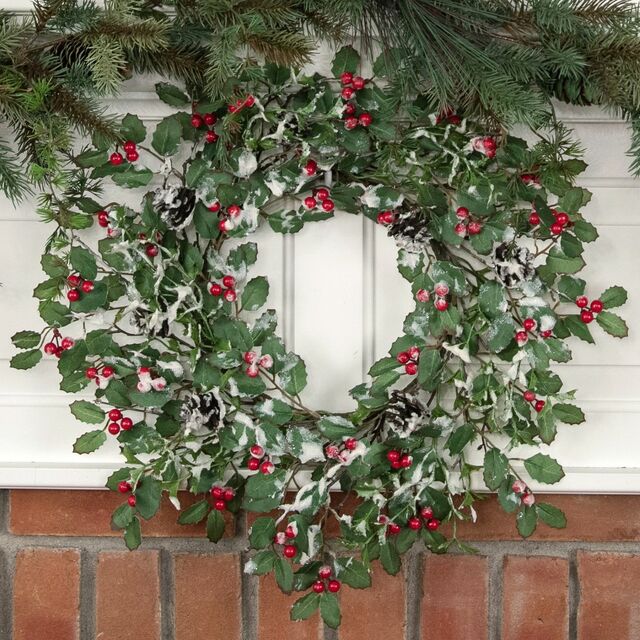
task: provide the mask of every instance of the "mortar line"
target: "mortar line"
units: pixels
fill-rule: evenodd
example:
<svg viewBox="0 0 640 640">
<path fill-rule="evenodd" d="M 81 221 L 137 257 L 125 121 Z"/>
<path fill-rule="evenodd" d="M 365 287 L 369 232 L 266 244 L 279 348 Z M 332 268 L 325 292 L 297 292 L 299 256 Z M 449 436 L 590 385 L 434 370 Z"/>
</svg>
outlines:
<svg viewBox="0 0 640 640">
<path fill-rule="evenodd" d="M 175 567 L 173 555 L 168 549 L 161 549 L 159 554 L 160 584 L 160 604 L 161 636 L 162 640 L 175 640 Z"/>
<path fill-rule="evenodd" d="M 577 640 L 578 634 L 578 612 L 580 600 L 580 586 L 578 574 L 577 557 L 577 549 L 570 551 L 569 565 L 568 600 L 569 611 L 568 630 L 568 640 Z"/>
<path fill-rule="evenodd" d="M 80 556 L 80 638 L 96 638 L 96 584 L 97 554 L 89 550 L 83 549 Z"/>
<path fill-rule="evenodd" d="M 244 548 L 240 554 L 240 575 L 241 597 L 241 613 L 242 635 L 243 640 L 253 640 L 257 637 L 258 619 L 259 580 L 257 576 L 249 574 L 244 571 L 244 567 L 249 557 L 249 553 L 246 549 L 247 546 L 245 541 Z M 246 514 L 240 512 L 235 518 L 236 533 L 237 537 L 244 541 L 248 540 L 248 530 Z"/>
<path fill-rule="evenodd" d="M 422 551 L 419 547 L 415 547 L 407 553 L 405 564 L 406 568 L 405 587 L 405 609 L 406 623 L 405 636 L 406 640 L 421 640 L 421 611 L 423 595 L 423 587 L 424 555 Z"/>
<path fill-rule="evenodd" d="M 9 490 L 5 489 L 0 489 L 0 533 L 8 533 L 10 515 Z"/>
<path fill-rule="evenodd" d="M 503 578 L 504 554 L 499 552 L 488 556 L 489 569 L 488 582 L 488 618 L 489 640 L 501 640 L 502 634 L 503 589 Z"/>
</svg>

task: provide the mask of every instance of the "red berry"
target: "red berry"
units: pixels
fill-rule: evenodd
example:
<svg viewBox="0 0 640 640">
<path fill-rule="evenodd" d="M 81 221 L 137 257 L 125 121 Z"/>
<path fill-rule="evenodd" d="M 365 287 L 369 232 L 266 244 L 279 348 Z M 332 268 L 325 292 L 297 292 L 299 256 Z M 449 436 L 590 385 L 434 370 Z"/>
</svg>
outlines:
<svg viewBox="0 0 640 640">
<path fill-rule="evenodd" d="M 439 311 L 444 311 L 448 309 L 449 304 L 447 300 L 443 298 L 439 298 L 435 300 L 434 304 L 435 308 Z"/>
<path fill-rule="evenodd" d="M 248 364 L 251 364 L 256 361 L 257 355 L 255 352 L 252 351 L 248 351 L 243 354 L 243 358 L 244 362 Z"/>
<path fill-rule="evenodd" d="M 295 557 L 297 553 L 297 547 L 294 545 L 285 545 L 283 548 L 283 554 L 285 557 L 290 559 Z"/>
<path fill-rule="evenodd" d="M 232 230 L 235 226 L 235 224 L 229 219 L 223 219 L 219 221 L 218 226 L 219 230 L 223 233 L 225 233 Z"/>
<path fill-rule="evenodd" d="M 341 96 L 344 100 L 348 100 L 352 98 L 355 92 L 353 88 L 351 87 L 344 87 L 341 92 Z"/>
<path fill-rule="evenodd" d="M 360 90 L 364 88 L 366 80 L 360 76 L 355 76 L 352 82 L 353 86 L 356 90 Z"/>
<path fill-rule="evenodd" d="M 121 493 L 127 493 L 132 490 L 130 489 L 132 488 L 130 483 L 125 481 L 123 481 L 118 484 L 118 491 Z"/>
<path fill-rule="evenodd" d="M 467 233 L 467 226 L 465 223 L 459 222 L 461 223 L 457 223 L 454 227 L 454 231 L 457 235 L 461 237 L 465 237 Z"/>
<path fill-rule="evenodd" d="M 341 587 L 341 583 L 337 580 L 330 580 L 327 586 L 329 592 L 334 593 L 338 592 L 339 591 Z"/>
<path fill-rule="evenodd" d="M 420 519 L 416 517 L 413 517 L 408 520 L 407 524 L 410 529 L 414 530 L 418 530 L 422 527 L 422 523 Z"/>
<path fill-rule="evenodd" d="M 413 346 L 409 348 L 408 353 L 411 359 L 414 360 L 418 360 L 420 356 L 420 350 L 417 346 Z"/>
<path fill-rule="evenodd" d="M 67 298 L 70 302 L 74 302 L 79 300 L 80 298 L 80 292 L 76 289 L 70 289 L 67 293 Z"/>
<path fill-rule="evenodd" d="M 482 232 L 482 223 L 475 221 L 473 221 L 468 224 L 468 231 L 470 235 L 476 235 Z"/>
<path fill-rule="evenodd" d="M 433 510 L 430 506 L 426 506 L 421 509 L 421 516 L 423 519 L 428 520 L 432 518 L 433 516 Z"/>
<path fill-rule="evenodd" d="M 536 212 L 532 212 L 529 217 L 528 221 L 532 226 L 536 226 L 540 224 L 540 220 L 541 221 L 539 216 Z"/>
<path fill-rule="evenodd" d="M 221 487 L 217 486 L 213 486 L 210 490 L 211 495 L 216 499 L 222 499 L 224 491 Z"/>
<path fill-rule="evenodd" d="M 358 119 L 359 124 L 364 127 L 367 127 L 371 125 L 373 120 L 372 116 L 368 113 L 365 112 L 360 115 Z"/>
<path fill-rule="evenodd" d="M 443 297 L 449 294 L 449 287 L 446 283 L 442 282 L 440 282 L 436 284 L 434 288 L 434 292 L 439 296 Z"/>
<path fill-rule="evenodd" d="M 329 192 L 327 188 L 322 187 L 315 190 L 315 195 L 319 200 L 323 201 L 329 198 Z"/>
<path fill-rule="evenodd" d="M 108 378 L 114 375 L 115 371 L 113 367 L 109 366 L 104 366 L 102 369 L 101 374 L 104 378 Z"/>
<path fill-rule="evenodd" d="M 357 127 L 358 123 L 358 119 L 356 117 L 350 116 L 344 119 L 344 125 L 347 130 L 351 130 Z"/>
<path fill-rule="evenodd" d="M 412 362 L 408 362 L 405 366 L 405 373 L 409 375 L 416 375 L 418 370 L 418 366 L 416 363 Z"/>
<path fill-rule="evenodd" d="M 82 283 L 81 288 L 84 293 L 90 293 L 94 288 L 94 282 L 89 280 L 87 280 Z"/>
<path fill-rule="evenodd" d="M 213 504 L 214 509 L 218 511 L 224 511 L 226 508 L 226 504 L 224 500 L 220 499 L 221 500 L 215 500 Z"/>
<path fill-rule="evenodd" d="M 325 580 L 330 578 L 332 574 L 332 569 L 328 566 L 322 566 L 318 572 L 318 577 L 321 579 Z"/>
<path fill-rule="evenodd" d="M 557 222 L 555 222 L 550 226 L 550 230 L 552 234 L 557 235 L 561 234 L 563 230 L 563 225 Z"/>
<path fill-rule="evenodd" d="M 355 104 L 351 103 L 347 103 L 344 105 L 343 114 L 346 116 L 350 116 L 355 114 L 356 108 Z"/>
<path fill-rule="evenodd" d="M 259 374 L 259 370 L 256 366 L 252 365 L 250 365 L 250 366 L 246 368 L 245 373 L 248 377 L 252 378 L 256 378 Z"/>
<path fill-rule="evenodd" d="M 547 330 L 545 331 L 541 331 L 540 334 L 542 338 L 546 339 L 552 336 L 552 330 Z"/>
<path fill-rule="evenodd" d="M 210 294 L 217 297 L 221 295 L 223 291 L 223 289 L 221 285 L 217 283 L 213 283 L 210 287 L 209 290 Z"/>
<path fill-rule="evenodd" d="M 387 534 L 390 535 L 397 535 L 401 530 L 401 526 L 396 523 L 390 523 L 387 527 Z"/>
<path fill-rule="evenodd" d="M 311 196 L 307 196 L 304 200 L 304 204 L 308 209 L 312 209 L 316 207 L 317 206 L 317 202 L 315 198 Z"/>
<path fill-rule="evenodd" d="M 236 281 L 234 277 L 230 275 L 228 275 L 223 277 L 222 281 L 222 285 L 226 288 L 231 288 L 235 287 L 236 283 Z"/>
<path fill-rule="evenodd" d="M 318 166 L 316 161 L 312 159 L 309 159 L 306 164 L 304 168 L 305 173 L 309 176 L 312 176 L 316 173 Z"/>
<path fill-rule="evenodd" d="M 109 226 L 109 220 L 108 213 L 104 211 L 100 211 L 97 215 L 98 225 L 105 228 Z"/>
<path fill-rule="evenodd" d="M 322 201 L 322 202 L 321 206 L 323 210 L 327 212 L 331 212 L 334 208 L 335 206 L 333 201 L 328 198 L 327 198 Z"/>
<path fill-rule="evenodd" d="M 539 400 L 535 402 L 534 407 L 535 411 L 539 413 L 540 412 L 542 411 L 545 405 L 545 401 L 541 400 Z"/>
<path fill-rule="evenodd" d="M 590 310 L 594 313 L 599 313 L 603 310 L 604 306 L 602 302 L 599 299 L 591 301 Z"/>
<path fill-rule="evenodd" d="M 312 588 L 315 593 L 320 593 L 324 592 L 325 586 L 324 588 L 324 583 L 321 581 L 315 581 Z"/>
<path fill-rule="evenodd" d="M 432 519 L 427 522 L 427 529 L 431 531 L 434 531 L 438 529 L 440 525 L 440 521 L 437 519 Z"/>
<path fill-rule="evenodd" d="M 127 140 L 123 145 L 123 149 L 126 153 L 130 153 L 131 152 L 136 151 L 136 143 L 130 140 Z"/>
<path fill-rule="evenodd" d="M 428 302 L 430 298 L 430 292 L 424 289 L 420 289 L 416 292 L 415 296 L 418 301 L 424 303 Z"/>
<path fill-rule="evenodd" d="M 409 362 L 411 358 L 411 357 L 408 352 L 409 351 L 405 351 L 400 353 L 396 356 L 396 360 L 401 364 L 405 364 Z"/>
<path fill-rule="evenodd" d="M 412 458 L 411 456 L 407 454 L 403 454 L 400 459 L 400 464 L 402 468 L 409 468 L 412 464 Z"/>
<path fill-rule="evenodd" d="M 485 137 L 483 140 L 483 145 L 486 151 L 495 151 L 496 147 L 496 143 L 494 139 L 490 137 Z"/>
<path fill-rule="evenodd" d="M 121 428 L 126 431 L 131 430 L 133 423 L 132 419 L 127 417 L 123 417 L 121 421 Z"/>
<path fill-rule="evenodd" d="M 534 392 L 530 390 L 526 390 L 523 394 L 523 398 L 528 402 L 533 402 L 536 398 L 535 394 Z"/>
<path fill-rule="evenodd" d="M 109 411 L 108 416 L 111 421 L 118 421 L 122 419 L 122 412 L 118 409 L 113 409 Z"/>
<path fill-rule="evenodd" d="M 208 210 L 212 212 L 216 213 L 221 210 L 221 205 L 219 201 L 217 201 L 208 206 Z"/>
<path fill-rule="evenodd" d="M 382 224 L 388 225 L 393 223 L 395 217 L 392 211 L 384 211 L 377 214 L 377 223 Z"/>
<path fill-rule="evenodd" d="M 260 467 L 260 463 L 259 459 L 255 458 L 250 458 L 247 464 L 247 468 L 252 471 L 256 471 Z"/>
<path fill-rule="evenodd" d="M 536 326 L 536 321 L 532 318 L 526 318 L 523 323 L 523 326 L 526 331 L 532 331 Z"/>
<path fill-rule="evenodd" d="M 522 331 L 518 331 L 515 335 L 516 340 L 519 345 L 521 345 L 525 344 L 528 340 L 528 336 L 526 332 Z"/>
<path fill-rule="evenodd" d="M 285 537 L 291 539 L 292 539 L 296 538 L 297 534 L 293 527 L 290 524 L 285 530 Z"/>
<path fill-rule="evenodd" d="M 218 140 L 219 136 L 216 132 L 212 130 L 208 130 L 205 135 L 205 139 L 207 143 L 214 143 Z"/>
<path fill-rule="evenodd" d="M 124 160 L 123 156 L 119 152 L 115 152 L 110 155 L 109 161 L 111 165 L 116 166 L 121 165 Z"/>
<path fill-rule="evenodd" d="M 581 311 L 580 316 L 581 321 L 585 324 L 589 324 L 593 321 L 594 317 L 593 313 L 590 311 L 586 309 Z"/>
<path fill-rule="evenodd" d="M 267 475 L 271 474 L 274 470 L 275 467 L 273 463 L 269 461 L 264 461 L 260 466 L 260 470 L 262 474 Z"/>
<path fill-rule="evenodd" d="M 195 128 L 199 128 L 203 126 L 203 118 L 198 114 L 193 114 L 191 118 L 191 125 Z"/>
<path fill-rule="evenodd" d="M 67 277 L 67 282 L 70 287 L 77 287 L 81 285 L 82 281 L 82 280 L 79 275 L 72 274 Z"/>
<path fill-rule="evenodd" d="M 43 349 L 46 354 L 51 355 L 55 355 L 58 349 L 57 345 L 53 342 L 49 342 L 44 345 Z"/>
<path fill-rule="evenodd" d="M 224 299 L 228 302 L 235 302 L 237 298 L 237 294 L 235 290 L 233 289 L 228 289 L 224 291 Z"/>
<path fill-rule="evenodd" d="M 389 462 L 399 461 L 401 456 L 401 453 L 397 450 L 394 449 L 387 452 L 386 456 Z"/>
<path fill-rule="evenodd" d="M 341 74 L 340 78 L 341 84 L 346 85 L 348 85 L 352 83 L 353 79 L 353 74 L 350 72 L 345 72 Z"/>
<path fill-rule="evenodd" d="M 344 443 L 346 449 L 350 451 L 352 451 L 356 449 L 358 442 L 355 438 L 348 438 Z"/>
<path fill-rule="evenodd" d="M 469 217 L 469 209 L 465 207 L 461 206 L 456 209 L 456 215 L 458 218 L 463 220 Z"/>
<path fill-rule="evenodd" d="M 147 243 L 145 246 L 145 252 L 148 257 L 152 258 L 158 255 L 159 251 L 157 245 L 151 243 Z"/>
<path fill-rule="evenodd" d="M 115 423 L 110 423 L 108 426 L 108 430 L 110 434 L 115 435 L 117 435 L 120 431 L 120 425 L 114 422 Z"/>
<path fill-rule="evenodd" d="M 131 508 L 132 506 L 132 508 L 136 506 L 136 498 L 134 495 L 130 495 L 127 500 L 128 503 Z"/>
<path fill-rule="evenodd" d="M 245 98 L 244 102 L 244 106 L 248 107 L 249 108 L 253 107 L 255 103 L 255 99 L 253 95 L 249 95 Z"/>
<path fill-rule="evenodd" d="M 87 367 L 85 374 L 88 379 L 94 379 L 98 377 L 98 372 L 97 368 L 93 367 L 89 367 L 88 369 Z"/>
<path fill-rule="evenodd" d="M 560 225 L 566 226 L 569 221 L 569 217 L 566 213 L 562 212 L 561 212 L 557 214 L 555 218 L 557 223 L 562 224 Z"/>
<path fill-rule="evenodd" d="M 241 211 L 241 207 L 237 204 L 233 204 L 228 207 L 227 206 L 227 211 L 228 215 L 232 217 L 236 217 L 240 215 Z"/>
<path fill-rule="evenodd" d="M 580 308 L 584 308 L 588 306 L 589 302 L 587 297 L 585 296 L 581 296 L 577 298 L 575 302 L 578 307 Z"/>
<path fill-rule="evenodd" d="M 217 117 L 215 114 L 211 113 L 206 113 L 203 117 L 204 123 L 209 126 L 215 125 L 217 121 Z"/>
<path fill-rule="evenodd" d="M 139 158 L 139 154 L 136 150 L 129 152 L 126 155 L 127 160 L 131 163 L 136 162 Z"/>
</svg>

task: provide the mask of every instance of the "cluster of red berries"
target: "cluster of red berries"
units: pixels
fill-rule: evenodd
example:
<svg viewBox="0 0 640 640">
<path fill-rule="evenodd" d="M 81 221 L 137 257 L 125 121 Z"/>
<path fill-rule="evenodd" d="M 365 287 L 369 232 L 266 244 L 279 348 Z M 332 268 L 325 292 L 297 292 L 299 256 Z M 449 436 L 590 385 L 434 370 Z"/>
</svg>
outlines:
<svg viewBox="0 0 640 640">
<path fill-rule="evenodd" d="M 87 294 L 92 292 L 95 286 L 93 281 L 89 280 L 83 280 L 78 274 L 72 274 L 67 277 L 67 283 L 70 287 L 67 293 L 67 299 L 71 302 L 76 302 L 81 298 L 81 294 L 83 293 Z"/>
<path fill-rule="evenodd" d="M 396 360 L 402 365 L 404 365 L 405 374 L 414 375 L 418 373 L 418 363 L 420 355 L 420 350 L 417 346 L 413 346 L 405 351 L 401 352 L 396 356 Z"/>
<path fill-rule="evenodd" d="M 446 299 L 446 297 L 449 293 L 449 288 L 446 283 L 440 282 L 435 285 L 434 288 L 435 299 L 434 300 L 434 307 L 439 311 L 445 311 L 448 309 L 449 303 Z M 416 295 L 417 299 L 420 300 L 420 295 L 423 291 L 422 296 L 424 299 L 424 293 L 428 293 L 424 290 L 419 290 Z"/>
<path fill-rule="evenodd" d="M 545 400 L 538 400 L 534 392 L 530 390 L 526 390 L 523 394 L 524 400 L 532 405 L 535 411 L 539 413 L 544 409 L 545 405 Z"/>
<path fill-rule="evenodd" d="M 114 368 L 108 365 L 101 367 L 102 368 L 93 366 L 86 368 L 85 375 L 88 379 L 92 379 L 98 381 L 99 377 L 106 379 L 111 378 L 115 372 Z"/>
<path fill-rule="evenodd" d="M 279 545 L 283 547 L 283 555 L 287 558 L 292 559 L 297 555 L 298 551 L 297 547 L 293 542 L 297 536 L 297 531 L 292 525 L 288 525 L 284 532 L 279 532 L 274 535 L 274 544 Z"/>
<path fill-rule="evenodd" d="M 131 493 L 132 489 L 132 485 L 127 481 L 123 481 L 118 484 L 118 491 L 123 494 Z M 136 507 L 136 496 L 132 494 L 128 496 L 127 502 L 131 508 Z"/>
<path fill-rule="evenodd" d="M 520 480 L 516 480 L 512 485 L 512 490 L 515 494 L 519 496 L 522 504 L 526 506 L 532 506 L 535 502 L 535 498 L 533 494 L 524 481 Z"/>
<path fill-rule="evenodd" d="M 68 337 L 61 337 L 60 331 L 57 329 L 53 329 L 53 340 L 45 344 L 43 348 L 44 353 L 60 358 L 64 351 L 72 348 L 75 343 L 73 339 Z"/>
<path fill-rule="evenodd" d="M 342 446 L 330 443 L 325 446 L 325 454 L 328 459 L 338 460 L 345 463 L 348 459 L 348 452 L 353 451 L 357 448 L 358 442 L 355 438 L 350 437 L 343 440 Z"/>
<path fill-rule="evenodd" d="M 420 530 L 423 526 L 430 531 L 434 531 L 438 529 L 441 521 L 433 517 L 433 508 L 426 506 L 420 509 L 420 513 L 408 519 L 407 524 L 408 528 L 415 531 Z"/>
<path fill-rule="evenodd" d="M 550 209 L 556 221 L 550 225 L 549 229 L 552 235 L 559 235 L 568 227 L 572 225 L 569 217 L 565 212 L 561 212 L 554 209 Z M 528 220 L 532 226 L 536 226 L 540 225 L 541 221 L 539 214 L 534 210 L 530 215 Z"/>
<path fill-rule="evenodd" d="M 335 593 L 339 591 L 341 587 L 340 581 L 332 577 L 333 573 L 331 567 L 327 566 L 322 566 L 318 572 L 318 580 L 314 582 L 312 588 L 315 593 L 323 593 L 325 590 L 332 593 Z"/>
<path fill-rule="evenodd" d="M 265 451 L 263 447 L 257 444 L 255 444 L 249 449 L 250 457 L 247 463 L 247 468 L 252 471 L 256 471 L 259 469 L 262 474 L 267 475 L 271 474 L 275 470 L 275 465 L 270 461 L 269 457 L 265 455 Z"/>
<path fill-rule="evenodd" d="M 458 236 L 465 237 L 468 235 L 477 235 L 482 231 L 483 225 L 479 220 L 472 218 L 468 208 L 462 206 L 457 208 L 456 213 L 457 218 L 461 221 L 454 226 L 454 231 Z"/>
<path fill-rule="evenodd" d="M 255 99 L 253 95 L 249 95 L 245 98 L 236 100 L 236 102 L 228 105 L 228 109 L 229 113 L 234 113 L 238 112 L 244 108 L 252 108 L 255 104 Z"/>
<path fill-rule="evenodd" d="M 219 202 L 217 202 L 209 206 L 209 210 L 219 215 L 220 219 L 218 225 L 218 229 L 223 233 L 227 233 L 233 230 L 236 226 L 235 220 L 239 217 L 242 212 L 242 210 L 240 206 L 236 204 L 231 204 L 223 211 Z"/>
<path fill-rule="evenodd" d="M 440 124 L 443 122 L 457 126 L 461 124 L 461 117 L 453 112 L 452 108 L 447 108 L 441 112 L 437 117 L 436 115 L 435 123 Z"/>
<path fill-rule="evenodd" d="M 372 123 L 373 119 L 370 113 L 366 112 L 357 113 L 356 105 L 352 102 L 347 102 L 344 106 L 343 112 L 344 124 L 345 128 L 349 130 L 356 128 L 358 126 L 369 127 Z M 342 100 L 349 101 L 354 97 L 357 91 L 363 89 L 366 84 L 366 80 L 360 76 L 355 76 L 350 72 L 345 72 L 340 76 L 340 80 L 343 87 L 341 94 Z"/>
<path fill-rule="evenodd" d="M 396 219 L 396 214 L 394 211 L 387 210 L 377 213 L 377 223 L 384 225 L 389 225 L 394 223 Z"/>
<path fill-rule="evenodd" d="M 139 159 L 139 155 L 135 141 L 128 140 L 123 145 L 123 150 L 126 155 L 126 160 L 131 163 L 135 162 Z M 110 164 L 114 166 L 118 166 L 122 164 L 125 159 L 121 153 L 116 151 L 110 155 L 109 160 Z"/>
<path fill-rule="evenodd" d="M 243 354 L 243 360 L 248 366 L 245 371 L 246 375 L 251 378 L 258 377 L 260 368 L 267 369 L 271 369 L 273 365 L 273 358 L 267 354 L 260 356 L 255 351 L 248 351 Z"/>
<path fill-rule="evenodd" d="M 540 179 L 538 175 L 533 173 L 525 173 L 521 174 L 520 178 L 522 182 L 525 186 L 540 186 Z"/>
<path fill-rule="evenodd" d="M 319 206 L 326 212 L 330 212 L 335 208 L 335 204 L 330 198 L 330 193 L 328 189 L 324 187 L 314 189 L 312 196 L 307 196 L 304 200 L 305 207 L 309 209 L 313 209 Z M 320 205 L 317 204 L 319 200 Z"/>
<path fill-rule="evenodd" d="M 194 113 L 191 118 L 191 123 L 194 128 L 199 129 L 204 126 L 211 127 L 215 125 L 217 121 L 216 115 L 212 113 L 207 113 L 203 115 L 196 113 Z M 219 136 L 213 129 L 209 128 L 205 134 L 205 141 L 208 143 L 214 143 L 218 140 Z"/>
<path fill-rule="evenodd" d="M 235 496 L 235 492 L 232 488 L 228 487 L 213 486 L 210 490 L 210 494 L 214 499 L 213 508 L 218 511 L 224 511 L 227 507 L 227 503 L 233 500 Z"/>
<path fill-rule="evenodd" d="M 121 430 L 127 431 L 132 429 L 133 425 L 132 418 L 124 417 L 122 413 L 119 409 L 114 409 L 109 410 L 108 416 L 109 420 L 108 431 L 111 435 L 118 435 Z"/>
<path fill-rule="evenodd" d="M 589 299 L 585 296 L 581 296 L 576 299 L 576 305 L 581 309 L 580 318 L 583 323 L 588 324 L 592 322 L 598 313 L 600 313 L 604 308 L 603 302 L 597 299 L 593 300 L 589 305 Z"/>
<path fill-rule="evenodd" d="M 531 318 L 526 318 L 522 325 L 523 329 L 516 331 L 515 338 L 518 346 L 522 346 L 528 342 L 529 338 L 529 334 L 533 334 L 537 326 L 535 319 Z M 540 336 L 546 339 L 552 336 L 552 330 L 540 331 Z"/>
<path fill-rule="evenodd" d="M 216 297 L 222 296 L 226 302 L 234 302 L 237 298 L 237 293 L 235 289 L 236 281 L 234 277 L 230 275 L 227 275 L 222 278 L 221 283 L 213 282 L 209 287 L 210 294 Z"/>
<path fill-rule="evenodd" d="M 386 457 L 390 464 L 391 469 L 396 470 L 412 467 L 413 459 L 408 453 L 404 453 L 396 449 L 392 449 L 387 452 Z"/>
<path fill-rule="evenodd" d="M 489 136 L 484 137 L 478 137 L 472 140 L 472 145 L 475 150 L 483 154 L 489 158 L 494 158 L 496 154 L 497 145 L 495 139 Z"/>
</svg>

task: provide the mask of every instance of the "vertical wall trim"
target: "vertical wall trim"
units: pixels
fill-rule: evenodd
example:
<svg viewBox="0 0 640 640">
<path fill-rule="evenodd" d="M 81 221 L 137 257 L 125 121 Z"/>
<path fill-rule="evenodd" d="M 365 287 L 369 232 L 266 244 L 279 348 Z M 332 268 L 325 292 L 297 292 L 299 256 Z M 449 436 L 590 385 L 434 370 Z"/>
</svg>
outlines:
<svg viewBox="0 0 640 640">
<path fill-rule="evenodd" d="M 376 283 L 375 260 L 375 226 L 373 222 L 364 216 L 362 216 L 363 229 L 362 260 L 363 285 L 362 292 L 363 297 L 362 304 L 362 376 L 365 380 L 369 369 L 375 360 L 376 336 Z"/>
<path fill-rule="evenodd" d="M 282 335 L 286 348 L 293 351 L 295 350 L 295 242 L 295 237 L 291 234 L 287 234 L 283 236 L 283 304 Z"/>
</svg>

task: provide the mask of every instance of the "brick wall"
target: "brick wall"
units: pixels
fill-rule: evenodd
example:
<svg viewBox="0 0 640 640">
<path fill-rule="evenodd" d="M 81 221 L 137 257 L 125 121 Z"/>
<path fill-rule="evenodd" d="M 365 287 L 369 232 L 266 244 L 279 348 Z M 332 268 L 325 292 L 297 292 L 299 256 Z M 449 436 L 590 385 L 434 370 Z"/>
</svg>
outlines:
<svg viewBox="0 0 640 640">
<path fill-rule="evenodd" d="M 415 548 L 405 559 L 402 577 L 392 578 L 375 568 L 373 589 L 356 592 L 345 587 L 341 592 L 344 621 L 339 633 L 323 630 L 317 618 L 301 623 L 288 622 L 288 597 L 281 594 L 268 578 L 249 577 L 240 570 L 245 549 L 246 520 L 228 521 L 228 536 L 216 546 L 205 541 L 198 527 L 178 527 L 172 507 L 165 504 L 159 518 L 147 524 L 143 549 L 130 554 L 108 528 L 109 515 L 120 496 L 98 491 L 0 491 L 0 640 L 485 640 L 640 640 L 640 496 L 555 496 L 548 498 L 566 511 L 571 526 L 561 531 L 543 528 L 528 542 L 518 541 L 512 522 L 489 500 L 479 508 L 480 526 L 461 526 L 460 535 L 479 549 L 478 555 L 432 556 Z"/>
</svg>

